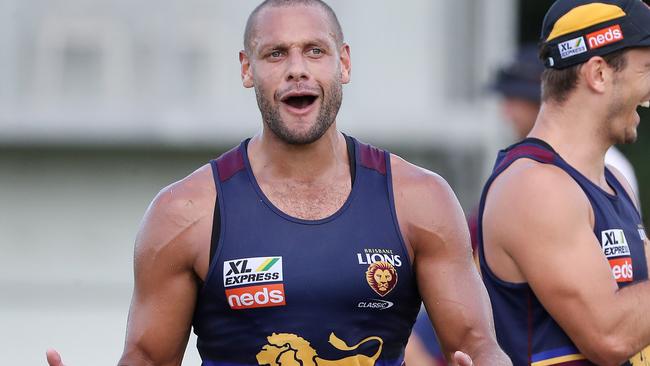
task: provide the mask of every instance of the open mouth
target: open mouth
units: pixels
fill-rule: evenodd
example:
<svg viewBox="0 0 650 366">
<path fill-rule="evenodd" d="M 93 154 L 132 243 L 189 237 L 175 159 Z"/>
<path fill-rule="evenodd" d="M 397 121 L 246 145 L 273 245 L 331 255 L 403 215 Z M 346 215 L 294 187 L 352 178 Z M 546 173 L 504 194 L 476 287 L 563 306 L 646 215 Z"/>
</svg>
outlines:
<svg viewBox="0 0 650 366">
<path fill-rule="evenodd" d="M 650 108 L 650 100 L 640 103 L 639 104 L 640 107 L 649 108 Z"/>
<path fill-rule="evenodd" d="M 304 109 L 312 105 L 316 100 L 318 96 L 310 95 L 299 95 L 297 96 L 290 96 L 283 99 L 282 102 L 294 108 L 299 109 Z"/>
<path fill-rule="evenodd" d="M 285 104 L 289 107 L 295 110 L 301 111 L 302 110 L 306 110 L 315 103 L 319 96 L 318 93 L 307 90 L 300 91 L 296 90 L 288 92 L 283 96 L 281 97 L 280 101 Z"/>
</svg>

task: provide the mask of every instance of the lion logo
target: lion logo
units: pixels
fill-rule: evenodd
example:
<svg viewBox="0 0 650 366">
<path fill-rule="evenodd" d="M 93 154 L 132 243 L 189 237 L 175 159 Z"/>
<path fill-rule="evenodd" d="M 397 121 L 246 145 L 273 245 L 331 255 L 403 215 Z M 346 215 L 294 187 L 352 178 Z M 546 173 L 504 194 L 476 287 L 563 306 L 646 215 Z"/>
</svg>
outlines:
<svg viewBox="0 0 650 366">
<path fill-rule="evenodd" d="M 366 279 L 371 288 L 378 294 L 383 297 L 389 293 L 396 285 L 398 278 L 397 272 L 393 265 L 384 261 L 379 261 L 371 264 L 366 271 Z"/>
<path fill-rule="evenodd" d="M 336 360 L 327 360 L 319 357 L 317 353 L 307 340 L 294 334 L 286 333 L 275 333 L 267 337 L 268 344 L 264 345 L 256 357 L 259 366 L 374 366 L 377 359 L 382 351 L 383 345 L 383 341 L 380 337 L 374 336 L 367 337 L 355 345 L 349 346 L 332 332 L 329 337 L 329 343 L 337 349 L 343 351 L 352 351 L 357 349 L 360 345 L 373 340 L 379 342 L 379 346 L 375 354 L 371 356 L 361 355 L 355 355 Z"/>
<path fill-rule="evenodd" d="M 637 354 L 632 358 L 629 360 L 631 365 L 634 366 L 650 366 L 650 346 L 649 346 Z"/>
</svg>

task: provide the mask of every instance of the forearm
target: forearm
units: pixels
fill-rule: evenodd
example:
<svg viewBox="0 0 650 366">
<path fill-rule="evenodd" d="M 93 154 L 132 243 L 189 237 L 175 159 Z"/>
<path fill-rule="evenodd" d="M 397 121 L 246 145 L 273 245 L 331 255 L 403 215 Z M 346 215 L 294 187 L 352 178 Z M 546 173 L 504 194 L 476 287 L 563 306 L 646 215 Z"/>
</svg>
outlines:
<svg viewBox="0 0 650 366">
<path fill-rule="evenodd" d="M 117 366 L 156 366 L 153 360 L 149 359 L 144 353 L 132 350 L 128 351 L 126 349 L 124 353 L 118 362 Z"/>
<path fill-rule="evenodd" d="M 500 348 L 496 342 L 492 341 L 485 341 L 475 347 L 469 354 L 472 357 L 474 366 L 511 366 L 512 362 L 504 352 Z"/>
<path fill-rule="evenodd" d="M 621 351 L 625 360 L 637 353 L 650 344 L 650 319 L 647 315 L 650 304 L 650 281 L 645 281 L 634 285 L 629 286 L 620 290 L 616 294 L 616 303 L 613 307 L 618 316 L 617 320 L 610 323 L 610 334 L 613 339 L 620 340 L 620 344 L 612 345 Z"/>
<path fill-rule="evenodd" d="M 482 327 L 475 328 L 465 333 L 461 342 L 455 349 L 467 353 L 472 359 L 474 365 L 482 366 L 492 366 L 490 365 L 503 366 L 512 365 L 508 356 L 502 351 L 497 342 L 493 330 Z M 449 359 L 453 359 L 453 354 L 455 350 L 450 350 Z"/>
<path fill-rule="evenodd" d="M 639 352 L 650 344 L 650 318 L 646 316 L 650 305 L 650 282 L 645 281 L 617 291 L 607 299 L 594 300 L 581 310 L 577 309 L 571 313 L 581 312 L 581 319 L 567 328 L 567 333 L 585 356 L 595 363 L 606 365 L 617 365 L 624 362 Z"/>
<path fill-rule="evenodd" d="M 181 365 L 182 356 L 169 360 L 165 361 L 159 360 L 155 360 L 146 353 L 142 349 L 130 347 L 131 348 L 125 350 L 117 365 L 118 366 L 177 366 Z"/>
</svg>

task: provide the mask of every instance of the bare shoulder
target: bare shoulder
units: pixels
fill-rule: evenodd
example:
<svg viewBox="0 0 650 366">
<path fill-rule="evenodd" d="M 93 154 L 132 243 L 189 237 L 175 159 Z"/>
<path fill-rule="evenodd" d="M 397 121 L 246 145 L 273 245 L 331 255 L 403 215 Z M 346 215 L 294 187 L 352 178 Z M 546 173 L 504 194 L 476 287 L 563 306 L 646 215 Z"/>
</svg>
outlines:
<svg viewBox="0 0 650 366">
<path fill-rule="evenodd" d="M 150 259 L 153 254 L 168 253 L 179 260 L 188 261 L 189 264 L 193 264 L 206 239 L 206 234 L 209 241 L 209 228 L 213 214 L 216 197 L 216 193 L 210 165 L 206 164 L 184 178 L 164 188 L 158 193 L 149 206 L 141 224 L 136 240 L 136 259 L 145 257 Z"/>
<path fill-rule="evenodd" d="M 216 190 L 213 181 L 211 167 L 207 163 L 186 177 L 162 189 L 156 196 L 147 210 L 147 217 L 170 220 L 178 226 L 186 226 L 188 222 L 194 221 L 204 214 L 204 209 L 214 204 L 213 200 L 216 196 Z"/>
<path fill-rule="evenodd" d="M 428 203 L 440 202 L 446 200 L 455 199 L 454 193 L 445 179 L 436 173 L 411 163 L 398 156 L 391 154 L 391 163 L 393 183 L 395 195 L 400 196 L 400 200 L 403 200 L 417 208 L 419 202 Z"/>
<path fill-rule="evenodd" d="M 409 246 L 414 252 L 425 250 L 433 250 L 450 245 L 462 245 L 465 251 L 469 246 L 469 235 L 462 209 L 453 191 L 449 185 L 440 175 L 410 163 L 395 155 L 391 155 L 391 161 L 394 196 L 399 225 L 403 235 Z"/>
<path fill-rule="evenodd" d="M 200 282 L 197 278 L 204 278 L 208 264 L 207 254 L 199 253 L 208 253 L 212 213 L 215 197 L 210 168 L 207 164 L 185 178 L 162 189 L 151 203 L 145 215 L 136 239 L 134 269 L 135 279 L 134 292 L 128 319 L 128 326 L 124 352 L 120 364 L 150 364 L 163 365 L 180 364 L 190 330 L 192 315 Z"/>
<path fill-rule="evenodd" d="M 580 187 L 570 175 L 555 165 L 538 162 L 524 158 L 516 161 L 497 178 L 490 189 L 490 196 L 494 197 L 501 196 L 514 200 L 506 203 L 516 206 L 518 205 L 530 207 L 529 202 L 535 202 L 543 206 L 558 204 L 567 206 L 573 203 L 582 202 L 586 204 L 586 197 Z"/>
<path fill-rule="evenodd" d="M 593 212 L 586 196 L 580 187 L 571 176 L 558 167 L 523 158 L 518 160 L 497 177 L 491 186 L 487 197 L 483 221 L 486 234 L 495 239 L 504 239 L 502 243 L 510 244 L 525 243 L 521 239 L 538 234 L 543 234 L 548 230 L 570 230 L 570 226 L 575 225 L 591 226 L 593 222 Z"/>
</svg>

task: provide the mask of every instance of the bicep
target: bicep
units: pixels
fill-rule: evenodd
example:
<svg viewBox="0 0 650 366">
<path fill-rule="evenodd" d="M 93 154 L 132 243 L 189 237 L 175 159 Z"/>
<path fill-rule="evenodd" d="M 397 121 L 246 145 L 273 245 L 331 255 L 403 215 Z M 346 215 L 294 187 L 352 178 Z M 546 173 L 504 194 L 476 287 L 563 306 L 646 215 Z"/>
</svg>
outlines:
<svg viewBox="0 0 650 366">
<path fill-rule="evenodd" d="M 192 240 L 193 225 L 177 232 L 170 232 L 169 227 L 173 227 L 150 217 L 146 218 L 136 243 L 134 267 L 135 277 L 134 291 L 128 318 L 125 348 L 121 361 L 140 362 L 135 364 L 179 365 L 188 340 L 199 283 L 193 267 Z"/>
<path fill-rule="evenodd" d="M 610 302 L 617 289 L 608 264 L 593 231 L 588 200 L 573 181 L 563 178 L 548 182 L 538 180 L 536 185 L 510 186 L 506 185 L 495 191 L 493 197 L 488 196 L 484 220 L 485 246 L 489 249 L 499 248 L 510 257 L 523 277 L 545 308 L 577 345 L 585 342 L 589 335 L 598 334 L 607 310 L 603 305 Z"/>
<path fill-rule="evenodd" d="M 410 231 L 415 254 L 415 268 L 420 292 L 441 344 L 447 353 L 469 348 L 493 337 L 492 315 L 488 297 L 473 260 L 468 230 L 462 210 L 451 189 L 445 185 L 444 190 L 436 195 L 436 199 L 431 200 L 428 217 Z"/>
<path fill-rule="evenodd" d="M 553 233 L 542 233 L 531 230 L 532 237 L 526 247 L 531 249 L 514 251 L 513 255 L 527 281 L 542 304 L 552 316 L 576 343 L 580 343 L 582 337 L 587 337 L 595 331 L 589 328 L 599 323 L 598 319 L 607 318 L 602 312 L 607 310 L 602 305 L 610 302 L 609 298 L 617 292 L 617 286 L 612 276 L 610 268 L 600 249 L 599 243 L 588 226 L 581 229 L 577 227 L 569 228 L 565 224 L 551 230 Z"/>
<path fill-rule="evenodd" d="M 463 247 L 465 244 L 458 238 L 447 238 L 446 244 L 436 243 L 432 239 L 429 245 L 440 248 L 431 248 L 430 253 L 424 254 L 419 250 L 416 256 L 416 270 L 420 292 L 442 346 L 447 353 L 462 349 L 464 344 L 473 337 L 480 338 L 492 333 L 491 310 L 487 295 L 469 251 L 449 248 L 453 246 Z"/>
<path fill-rule="evenodd" d="M 136 281 L 129 315 L 124 355 L 128 357 L 144 358 L 157 365 L 175 365 L 180 364 L 186 345 L 189 334 L 196 296 L 197 288 L 196 279 L 188 272 L 178 272 L 173 269 L 173 264 L 169 264 L 168 268 L 155 270 L 151 273 L 145 274 L 136 269 Z"/>
</svg>

